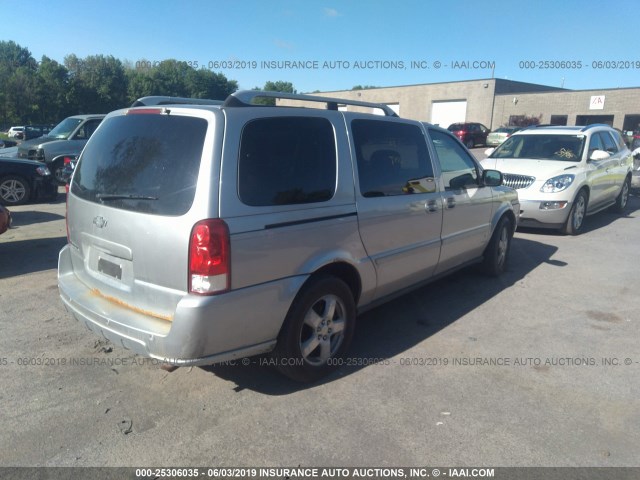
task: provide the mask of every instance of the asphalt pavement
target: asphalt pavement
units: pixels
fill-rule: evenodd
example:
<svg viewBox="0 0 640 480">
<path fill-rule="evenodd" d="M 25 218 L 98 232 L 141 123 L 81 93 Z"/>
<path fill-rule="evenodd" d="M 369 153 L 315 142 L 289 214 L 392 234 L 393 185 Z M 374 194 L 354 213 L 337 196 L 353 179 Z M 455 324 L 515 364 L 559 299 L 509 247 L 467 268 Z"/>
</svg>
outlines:
<svg viewBox="0 0 640 480">
<path fill-rule="evenodd" d="M 63 193 L 56 202 L 13 207 L 14 227 L 0 237 L 0 344 L 1 466 L 420 466 L 640 466 L 640 346 L 637 243 L 640 236 L 640 196 L 632 196 L 625 217 L 605 212 L 587 219 L 584 232 L 574 238 L 541 229 L 516 232 L 507 273 L 498 279 L 485 277 L 471 267 L 360 316 L 348 364 L 315 386 L 295 384 L 273 371 L 266 356 L 233 365 L 178 369 L 170 373 L 153 363 L 95 336 L 64 310 L 56 288 L 57 253 L 66 242 Z"/>
</svg>

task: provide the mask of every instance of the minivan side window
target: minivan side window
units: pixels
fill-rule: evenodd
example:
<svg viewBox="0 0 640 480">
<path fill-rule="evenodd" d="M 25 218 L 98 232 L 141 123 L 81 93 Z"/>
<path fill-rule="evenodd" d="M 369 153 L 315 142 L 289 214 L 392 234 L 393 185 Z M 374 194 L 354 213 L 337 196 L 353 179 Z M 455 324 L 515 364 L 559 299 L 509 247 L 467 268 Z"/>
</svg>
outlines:
<svg viewBox="0 0 640 480">
<path fill-rule="evenodd" d="M 415 125 L 393 122 L 374 120 L 354 119 L 351 124 L 358 168 L 360 193 L 364 197 L 377 197 L 429 192 L 435 191 L 434 174 L 424 135 L 419 127 Z"/>
<path fill-rule="evenodd" d="M 456 190 L 470 186 L 478 186 L 478 174 L 477 165 L 467 153 L 459 142 L 450 135 L 436 130 L 428 130 L 433 141 L 440 164 L 445 186 L 445 190 Z"/>
<path fill-rule="evenodd" d="M 238 192 L 240 200 L 246 205 L 255 206 L 268 206 L 300 204 L 328 201 L 334 196 L 336 185 L 336 148 L 334 132 L 331 123 L 326 119 L 318 117 L 298 117 L 277 117 L 252 120 L 245 125 L 242 132 L 238 168 Z"/>
</svg>

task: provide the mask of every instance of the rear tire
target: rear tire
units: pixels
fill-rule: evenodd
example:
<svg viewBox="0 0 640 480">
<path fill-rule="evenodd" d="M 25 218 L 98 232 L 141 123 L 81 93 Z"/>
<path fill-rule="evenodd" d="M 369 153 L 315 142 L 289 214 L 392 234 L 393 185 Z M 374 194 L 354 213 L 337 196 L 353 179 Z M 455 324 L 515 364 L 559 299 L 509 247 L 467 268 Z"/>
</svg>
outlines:
<svg viewBox="0 0 640 480">
<path fill-rule="evenodd" d="M 627 176 L 622 186 L 621 192 L 616 199 L 616 203 L 611 207 L 612 211 L 622 214 L 625 210 L 627 206 L 629 197 L 630 190 L 631 186 L 630 185 L 630 181 L 631 181 L 629 176 Z"/>
<path fill-rule="evenodd" d="M 588 197 L 584 189 L 579 191 L 575 198 L 570 212 L 565 225 L 562 230 L 562 232 L 568 235 L 575 235 L 579 234 L 584 222 L 586 216 L 588 201 Z"/>
<path fill-rule="evenodd" d="M 474 141 L 471 139 L 470 139 L 465 142 L 465 146 L 469 149 L 472 149 L 474 146 Z"/>
<path fill-rule="evenodd" d="M 0 203 L 11 206 L 21 205 L 29 201 L 31 193 L 31 189 L 28 182 L 21 177 L 10 175 L 0 179 Z"/>
<path fill-rule="evenodd" d="M 297 295 L 288 313 L 278 338 L 276 347 L 272 354 L 281 373 L 298 382 L 313 382 L 327 375 L 337 368 L 340 363 L 336 360 L 344 355 L 351 342 L 355 328 L 356 312 L 355 302 L 351 290 L 342 280 L 331 276 L 320 276 L 310 280 Z"/>
<path fill-rule="evenodd" d="M 482 268 L 483 272 L 491 276 L 499 276 L 506 270 L 507 262 L 513 235 L 513 229 L 511 221 L 508 217 L 502 217 L 498 223 L 494 231 L 490 241 L 485 250 Z"/>
</svg>

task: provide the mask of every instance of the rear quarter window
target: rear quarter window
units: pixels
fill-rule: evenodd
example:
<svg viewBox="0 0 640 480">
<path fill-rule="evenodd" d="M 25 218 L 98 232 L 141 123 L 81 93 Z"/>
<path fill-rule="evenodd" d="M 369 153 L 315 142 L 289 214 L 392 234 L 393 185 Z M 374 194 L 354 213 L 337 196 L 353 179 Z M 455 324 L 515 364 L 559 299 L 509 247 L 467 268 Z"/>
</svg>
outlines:
<svg viewBox="0 0 640 480">
<path fill-rule="evenodd" d="M 334 196 L 336 185 L 336 148 L 333 127 L 327 119 L 316 117 L 277 117 L 252 120 L 246 124 L 242 132 L 238 168 L 238 196 L 244 204 L 252 206 L 267 206 L 301 204 L 328 201 Z"/>
<path fill-rule="evenodd" d="M 117 115 L 107 119 L 88 143 L 78 164 L 71 188 L 73 194 L 84 199 L 122 209 L 160 215 L 178 216 L 188 212 L 193 202 L 208 121 L 200 118 L 159 114 Z"/>
</svg>

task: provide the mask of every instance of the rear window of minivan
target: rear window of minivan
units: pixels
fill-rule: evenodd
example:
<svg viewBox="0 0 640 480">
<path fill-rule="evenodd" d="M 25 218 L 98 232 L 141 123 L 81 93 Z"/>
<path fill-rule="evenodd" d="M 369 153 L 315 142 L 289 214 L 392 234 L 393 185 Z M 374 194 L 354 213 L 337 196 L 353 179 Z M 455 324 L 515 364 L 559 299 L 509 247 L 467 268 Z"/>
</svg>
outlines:
<svg viewBox="0 0 640 480">
<path fill-rule="evenodd" d="M 187 213 L 193 202 L 208 121 L 201 118 L 161 114 L 136 114 L 115 116 L 105 120 L 88 143 L 77 166 L 71 189 L 72 193 L 83 199 L 121 209 L 160 215 L 176 216 Z"/>
</svg>

